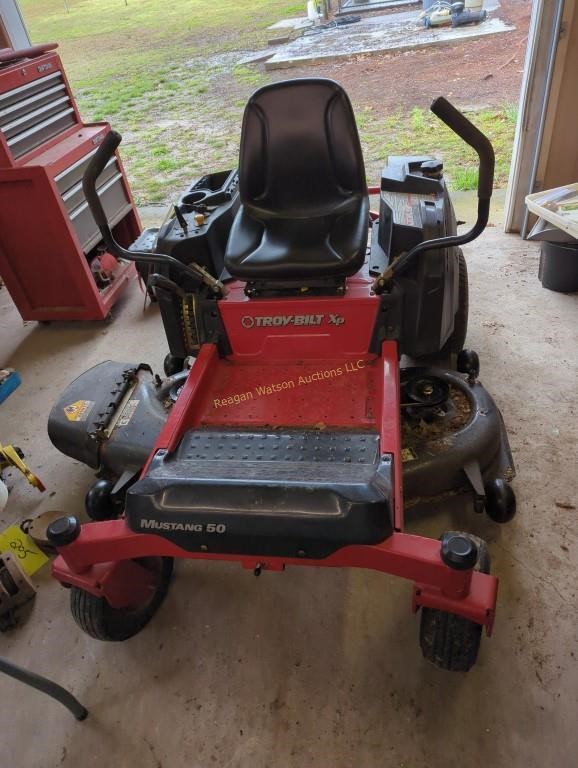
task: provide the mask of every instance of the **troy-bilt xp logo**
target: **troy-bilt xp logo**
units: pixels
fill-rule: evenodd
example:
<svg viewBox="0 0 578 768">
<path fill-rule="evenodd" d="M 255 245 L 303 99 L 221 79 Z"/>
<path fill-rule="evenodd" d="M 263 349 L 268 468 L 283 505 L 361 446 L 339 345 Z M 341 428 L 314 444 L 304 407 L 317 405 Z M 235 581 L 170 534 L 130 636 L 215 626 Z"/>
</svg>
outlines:
<svg viewBox="0 0 578 768">
<path fill-rule="evenodd" d="M 328 313 L 330 314 L 287 315 L 265 316 L 252 316 L 246 315 L 241 318 L 241 323 L 244 329 L 250 329 L 254 327 L 286 327 L 291 325 L 296 326 L 319 326 L 325 323 L 329 325 L 339 326 L 344 324 L 345 320 L 340 314 Z"/>
</svg>

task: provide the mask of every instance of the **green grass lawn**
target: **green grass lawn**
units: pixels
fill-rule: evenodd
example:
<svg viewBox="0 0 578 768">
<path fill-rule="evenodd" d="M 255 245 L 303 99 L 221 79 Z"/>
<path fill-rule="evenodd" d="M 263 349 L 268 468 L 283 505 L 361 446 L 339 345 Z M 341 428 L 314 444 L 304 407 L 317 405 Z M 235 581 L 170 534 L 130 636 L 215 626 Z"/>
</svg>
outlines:
<svg viewBox="0 0 578 768">
<path fill-rule="evenodd" d="M 173 199 L 191 178 L 205 172 L 236 165 L 241 115 L 247 98 L 254 89 L 274 78 L 258 66 L 238 66 L 242 52 L 263 49 L 269 35 L 265 28 L 283 17 L 303 15 L 305 3 L 289 0 L 103 0 L 19 0 L 34 42 L 58 41 L 63 59 L 85 121 L 108 120 L 124 135 L 122 152 L 138 204 L 161 203 Z M 432 153 L 441 155 L 454 188 L 467 189 L 476 187 L 476 157 L 433 116 L 420 109 L 383 115 L 377 102 L 373 109 L 355 104 L 355 93 L 351 93 L 365 152 L 369 183 L 376 181 L 387 154 Z M 515 122 L 515 108 L 506 103 L 500 108 L 475 112 L 474 121 L 489 135 L 496 149 L 496 183 L 501 186 L 507 179 Z M 324 76 L 323 68 L 314 67 L 312 73 Z M 291 77 L 290 70 L 274 77 Z"/>
<path fill-rule="evenodd" d="M 368 168 L 373 166 L 378 170 L 390 154 L 433 154 L 443 159 L 445 168 L 453 189 L 468 190 L 477 188 L 478 172 L 477 155 L 430 112 L 414 106 L 408 115 L 400 112 L 384 117 L 375 116 L 373 109 L 366 109 L 356 114 L 366 157 L 371 158 Z M 499 108 L 484 109 L 467 113 L 468 117 L 488 136 L 494 147 L 496 157 L 495 176 L 495 186 L 504 186 L 508 178 L 517 112 L 517 105 L 506 104 Z"/>
</svg>

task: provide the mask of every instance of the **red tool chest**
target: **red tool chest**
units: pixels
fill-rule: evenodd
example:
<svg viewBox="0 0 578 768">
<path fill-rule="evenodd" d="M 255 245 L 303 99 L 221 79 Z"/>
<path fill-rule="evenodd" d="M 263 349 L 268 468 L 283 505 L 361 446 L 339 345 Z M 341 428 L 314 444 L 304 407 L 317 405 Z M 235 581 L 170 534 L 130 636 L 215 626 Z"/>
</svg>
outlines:
<svg viewBox="0 0 578 768">
<path fill-rule="evenodd" d="M 60 320 L 103 319 L 136 273 L 133 262 L 117 262 L 109 255 L 105 257 L 99 231 L 90 212 L 82 191 L 82 175 L 90 158 L 110 128 L 107 123 L 83 124 L 59 58 L 54 52 L 41 52 L 34 56 L 36 49 L 26 58 L 3 63 L 0 56 L 0 273 L 23 319 L 43 321 Z M 120 157 L 116 155 L 98 179 L 97 188 L 117 240 L 126 248 L 139 236 L 141 229 Z M 89 264 L 96 257 L 113 265 L 111 284 L 99 288 Z"/>
</svg>

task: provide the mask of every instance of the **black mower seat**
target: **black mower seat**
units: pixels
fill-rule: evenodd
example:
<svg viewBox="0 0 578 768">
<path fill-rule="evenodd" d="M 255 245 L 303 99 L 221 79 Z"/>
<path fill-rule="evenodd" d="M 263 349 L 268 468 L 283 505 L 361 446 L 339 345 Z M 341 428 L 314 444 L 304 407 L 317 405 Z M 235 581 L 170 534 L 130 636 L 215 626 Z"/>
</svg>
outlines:
<svg viewBox="0 0 578 768">
<path fill-rule="evenodd" d="M 363 159 L 353 111 L 345 91 L 335 81 L 319 78 L 307 78 L 281 82 L 263 87 L 250 98 L 244 113 L 239 160 L 239 189 L 241 205 L 231 229 L 225 256 L 225 266 L 233 277 L 248 280 L 294 280 L 300 278 L 344 277 L 353 274 L 363 266 L 368 235 L 369 207 Z"/>
<path fill-rule="evenodd" d="M 363 432 L 295 431 L 226 432 L 219 430 L 196 430 L 186 433 L 174 454 L 157 453 L 146 476 L 133 485 L 127 493 L 125 511 L 128 525 L 133 531 L 154 533 L 169 539 L 185 550 L 320 558 L 348 544 L 368 544 L 382 541 L 392 533 L 392 464 L 389 458 L 380 457 L 378 434 Z"/>
</svg>

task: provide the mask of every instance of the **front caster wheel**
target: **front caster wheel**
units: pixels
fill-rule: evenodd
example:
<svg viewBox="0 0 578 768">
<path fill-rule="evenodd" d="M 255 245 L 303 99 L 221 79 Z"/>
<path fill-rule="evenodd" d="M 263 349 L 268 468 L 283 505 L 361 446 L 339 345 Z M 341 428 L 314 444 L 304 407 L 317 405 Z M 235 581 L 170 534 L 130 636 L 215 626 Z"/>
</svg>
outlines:
<svg viewBox="0 0 578 768">
<path fill-rule="evenodd" d="M 423 657 L 440 668 L 449 671 L 467 672 L 476 662 L 480 646 L 482 631 L 482 626 L 461 616 L 440 610 L 422 607 L 421 611 L 420 634 L 420 644 Z M 469 536 L 477 542 L 478 556 L 476 570 L 490 574 L 490 560 L 486 544 L 480 538 Z"/>
<path fill-rule="evenodd" d="M 135 635 L 143 629 L 157 611 L 167 594 L 173 569 L 173 557 L 152 557 L 136 560 L 140 564 L 154 574 L 154 585 L 146 601 L 142 604 L 120 609 L 112 608 L 104 598 L 95 596 L 78 587 L 71 587 L 70 604 L 72 616 L 79 627 L 90 636 L 101 641 L 123 641 Z"/>
<path fill-rule="evenodd" d="M 510 485 L 506 481 L 501 478 L 496 478 L 487 482 L 484 488 L 486 497 L 485 504 L 485 508 L 488 515 L 494 522 L 502 524 L 511 521 L 515 515 L 516 511 L 516 500 L 514 492 Z"/>
<path fill-rule="evenodd" d="M 422 608 L 422 612 L 420 628 L 420 643 L 423 657 L 442 669 L 449 671 L 467 672 L 476 663 L 481 640 L 482 626 L 460 616 L 439 610 L 427 608 Z"/>
</svg>

